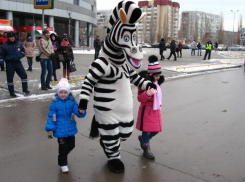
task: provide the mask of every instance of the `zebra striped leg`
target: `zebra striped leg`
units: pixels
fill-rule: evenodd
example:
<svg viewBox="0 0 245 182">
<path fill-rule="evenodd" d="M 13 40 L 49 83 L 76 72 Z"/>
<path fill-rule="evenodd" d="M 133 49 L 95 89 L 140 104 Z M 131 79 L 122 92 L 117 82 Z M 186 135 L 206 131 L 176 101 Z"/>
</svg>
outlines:
<svg viewBox="0 0 245 182">
<path fill-rule="evenodd" d="M 118 127 L 112 130 L 107 131 L 102 129 L 103 128 L 99 128 L 99 131 L 101 136 L 100 143 L 102 147 L 103 148 L 105 153 L 109 160 L 116 159 L 120 159 L 120 142 L 119 131 Z M 110 133 L 112 134 L 113 132 L 113 135 L 110 135 Z"/>
<path fill-rule="evenodd" d="M 131 122 L 125 123 L 121 122 L 118 124 L 98 124 L 98 127 L 100 135 L 101 136 L 100 143 L 105 153 L 109 160 L 116 159 L 120 159 L 120 140 L 123 141 L 127 140 L 128 137 L 132 134 L 134 121 L 132 120 Z"/>
<path fill-rule="evenodd" d="M 129 138 L 133 131 L 134 120 L 130 121 L 132 122 L 124 123 L 119 123 L 120 137 L 121 141 L 126 141 L 127 139 L 128 138 Z"/>
</svg>

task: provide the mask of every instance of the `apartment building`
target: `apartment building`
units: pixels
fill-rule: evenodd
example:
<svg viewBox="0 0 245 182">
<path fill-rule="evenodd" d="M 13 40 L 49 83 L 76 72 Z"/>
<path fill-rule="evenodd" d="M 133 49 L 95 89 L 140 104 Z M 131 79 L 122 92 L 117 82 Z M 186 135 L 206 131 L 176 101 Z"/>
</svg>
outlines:
<svg viewBox="0 0 245 182">
<path fill-rule="evenodd" d="M 218 31 L 220 27 L 220 15 L 217 15 L 209 13 L 198 11 L 184 11 L 182 12 L 181 25 L 179 33 L 180 38 L 186 40 L 186 42 L 190 42 L 194 40 L 194 39 L 202 42 L 205 43 L 210 40 L 214 42 L 218 40 Z"/>
<path fill-rule="evenodd" d="M 179 14 L 180 4 L 176 2 L 172 2 L 171 0 L 156 0 L 152 1 L 140 1 L 138 2 L 138 6 L 140 7 L 143 12 L 147 13 L 147 15 L 139 24 L 137 28 L 137 36 L 138 40 L 136 40 L 140 43 L 154 43 L 159 42 L 161 38 L 165 38 L 167 40 L 171 38 L 177 39 L 178 37 L 179 21 Z"/>
</svg>

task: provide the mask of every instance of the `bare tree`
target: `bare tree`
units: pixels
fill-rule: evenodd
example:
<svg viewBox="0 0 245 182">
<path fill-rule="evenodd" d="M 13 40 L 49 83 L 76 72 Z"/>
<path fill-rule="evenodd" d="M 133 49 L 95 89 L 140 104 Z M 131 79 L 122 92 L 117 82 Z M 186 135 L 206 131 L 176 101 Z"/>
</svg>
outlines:
<svg viewBox="0 0 245 182">
<path fill-rule="evenodd" d="M 199 20 L 198 17 L 196 17 L 195 22 L 195 27 L 193 32 L 194 32 L 193 38 L 195 38 L 193 39 L 197 41 L 198 39 L 198 32 L 199 28 L 198 21 Z"/>
<path fill-rule="evenodd" d="M 155 43 L 156 39 L 155 41 L 156 37 L 156 23 L 154 18 L 154 14 L 152 12 L 151 14 L 150 29 L 150 43 Z"/>
<path fill-rule="evenodd" d="M 206 15 L 205 16 L 204 20 L 205 18 L 204 33 L 204 34 L 202 38 L 202 42 L 205 43 L 210 40 L 212 39 L 211 33 L 211 29 L 213 21 L 214 20 Z"/>
<path fill-rule="evenodd" d="M 224 44 L 224 24 L 223 26 L 224 22 L 224 19 L 223 14 L 221 11 L 220 18 L 220 22 L 218 34 L 218 43 L 220 44 Z"/>
<path fill-rule="evenodd" d="M 242 32 L 242 25 L 243 27 L 242 22 L 242 15 L 240 15 L 240 20 L 238 22 L 238 26 L 237 39 L 237 44 L 239 44 L 240 46 L 241 42 L 240 35 Z"/>
</svg>

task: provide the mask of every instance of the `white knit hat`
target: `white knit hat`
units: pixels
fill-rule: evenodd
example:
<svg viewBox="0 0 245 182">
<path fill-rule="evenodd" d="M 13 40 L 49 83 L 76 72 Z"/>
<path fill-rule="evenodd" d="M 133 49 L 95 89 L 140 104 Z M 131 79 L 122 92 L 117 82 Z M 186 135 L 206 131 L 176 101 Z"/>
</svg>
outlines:
<svg viewBox="0 0 245 182">
<path fill-rule="evenodd" d="M 70 91 L 70 84 L 69 84 L 67 79 L 65 78 L 61 78 L 57 86 L 57 93 L 58 93 L 62 90 L 64 90 L 68 92 L 69 95 Z"/>
</svg>

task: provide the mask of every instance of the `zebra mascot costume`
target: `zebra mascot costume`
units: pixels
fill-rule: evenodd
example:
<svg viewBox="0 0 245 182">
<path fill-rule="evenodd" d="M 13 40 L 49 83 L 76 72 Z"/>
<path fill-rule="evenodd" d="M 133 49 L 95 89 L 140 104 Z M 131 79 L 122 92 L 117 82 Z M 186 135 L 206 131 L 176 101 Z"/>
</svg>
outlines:
<svg viewBox="0 0 245 182">
<path fill-rule="evenodd" d="M 120 2 L 114 9 L 110 19 L 107 31 L 107 36 L 102 50 L 98 58 L 91 65 L 83 83 L 80 98 L 79 108 L 86 110 L 89 99 L 93 89 L 94 89 L 94 109 L 95 115 L 93 119 L 90 136 L 92 138 L 97 137 L 100 133 L 100 143 L 108 159 L 108 167 L 111 172 L 119 173 L 124 171 L 124 165 L 120 159 L 120 142 L 125 140 L 132 134 L 134 122 L 133 115 L 133 97 L 130 84 L 131 83 L 142 89 L 151 88 L 156 88 L 155 85 L 141 77 L 134 71 L 140 67 L 143 56 L 142 48 L 136 44 L 136 23 L 140 21 L 145 15 L 135 3 L 131 1 L 125 0 Z"/>
</svg>

